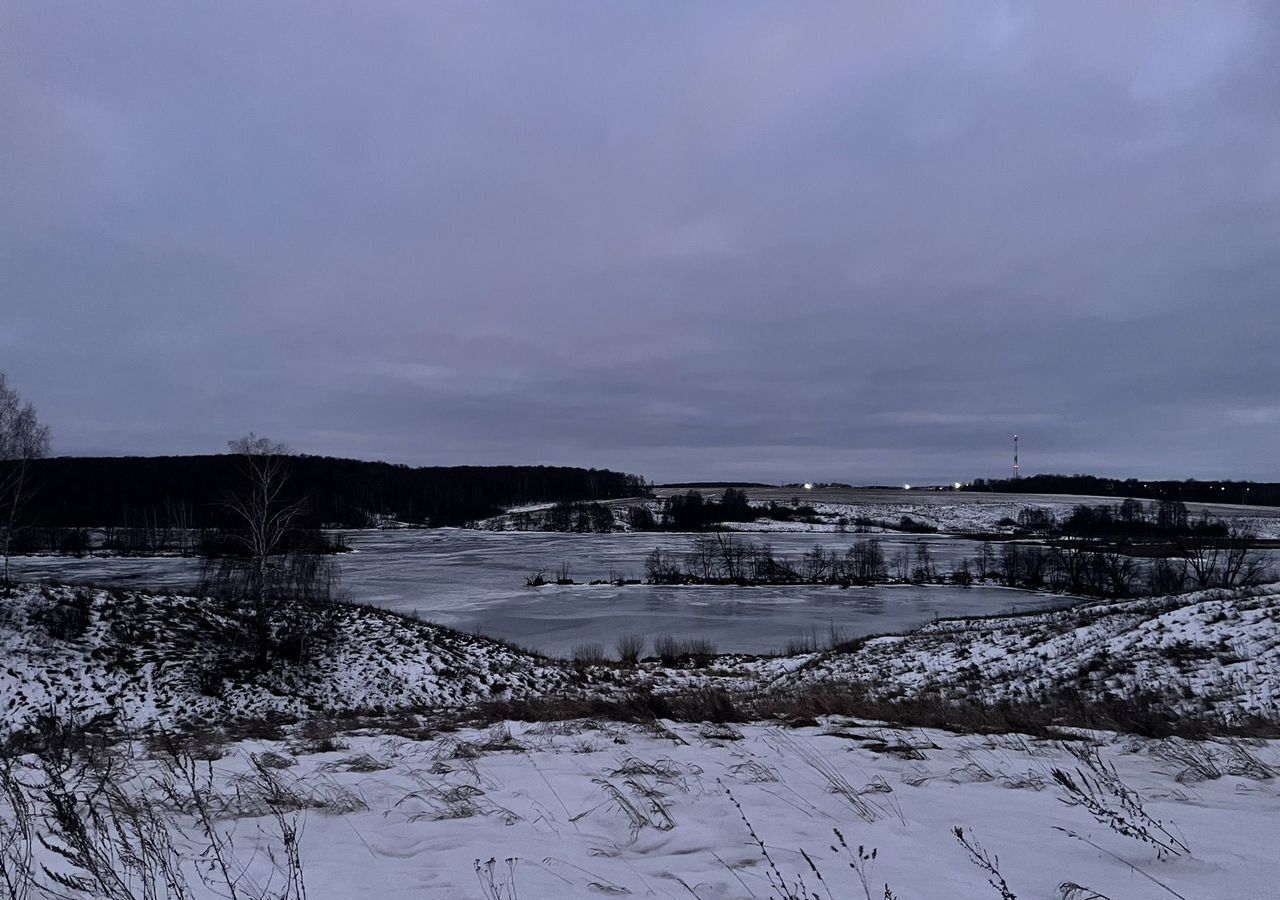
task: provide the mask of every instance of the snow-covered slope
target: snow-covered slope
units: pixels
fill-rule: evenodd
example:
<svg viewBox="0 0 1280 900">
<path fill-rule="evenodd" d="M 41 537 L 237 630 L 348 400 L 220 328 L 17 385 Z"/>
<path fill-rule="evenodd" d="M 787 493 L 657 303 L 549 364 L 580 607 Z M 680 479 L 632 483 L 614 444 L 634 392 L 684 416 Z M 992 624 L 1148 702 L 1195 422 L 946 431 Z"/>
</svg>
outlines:
<svg viewBox="0 0 1280 900">
<path fill-rule="evenodd" d="M 8 731 L 35 715 L 53 712 L 85 718 L 107 715 L 136 728 L 154 724 L 211 723 L 240 718 L 469 705 L 494 697 L 517 697 L 557 690 L 567 683 L 566 669 L 501 644 L 367 607 L 335 606 L 333 625 L 339 636 L 304 665 L 279 665 L 267 672 L 218 672 L 214 635 L 228 626 L 209 601 L 189 597 L 75 587 L 24 586 L 11 598 L 0 598 L 0 725 Z"/>
<path fill-rule="evenodd" d="M 1062 610 L 1014 616 L 938 621 L 905 635 L 872 638 L 853 651 L 818 654 L 774 683 L 807 684 L 827 680 L 859 682 L 880 698 L 936 696 L 943 699 L 992 702 L 1058 699 L 1069 693 L 1086 698 L 1157 693 L 1182 712 L 1237 720 L 1253 716 L 1280 719 L 1280 584 L 1253 589 L 1203 591 L 1179 596 L 1086 604 Z M 763 673 L 776 664 L 757 664 Z"/>
<path fill-rule="evenodd" d="M 212 634 L 226 626 L 209 602 L 187 597 L 67 587 L 26 587 L 0 604 L 0 725 L 10 731 L 38 714 L 107 715 L 128 726 L 206 724 L 263 717 L 460 708 L 491 699 L 625 696 L 642 687 L 660 693 L 714 687 L 751 694 L 766 690 L 806 689 L 828 683 L 852 684 L 872 700 L 925 699 L 988 705 L 1003 702 L 1049 705 L 1070 697 L 1093 703 L 1141 699 L 1162 716 L 1197 716 L 1213 723 L 1280 722 L 1280 586 L 1095 603 L 1050 612 L 936 622 L 904 635 L 871 638 L 848 649 L 772 658 L 723 656 L 709 666 L 665 668 L 652 660 L 633 670 L 601 665 L 584 671 L 486 640 L 368 607 L 336 607 L 336 638 L 304 665 L 278 665 L 266 672 L 220 670 Z"/>
</svg>

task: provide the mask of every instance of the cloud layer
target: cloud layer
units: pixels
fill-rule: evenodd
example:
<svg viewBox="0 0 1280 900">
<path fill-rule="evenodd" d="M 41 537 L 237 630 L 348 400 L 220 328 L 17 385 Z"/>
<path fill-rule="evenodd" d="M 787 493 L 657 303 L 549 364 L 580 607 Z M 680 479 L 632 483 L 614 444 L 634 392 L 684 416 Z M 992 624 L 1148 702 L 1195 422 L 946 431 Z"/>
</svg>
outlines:
<svg viewBox="0 0 1280 900">
<path fill-rule="evenodd" d="M 60 452 L 202 452 L 252 428 L 309 451 L 420 463 L 552 462 L 625 468 L 658 479 L 711 478 L 943 481 L 1006 472 L 1010 432 L 1023 433 L 1023 470 L 1275 478 L 1280 396 L 1280 16 L 1272 3 L 828 4 L 81 4 L 11 4 L 0 15 L 0 367 L 51 423 Z"/>
</svg>

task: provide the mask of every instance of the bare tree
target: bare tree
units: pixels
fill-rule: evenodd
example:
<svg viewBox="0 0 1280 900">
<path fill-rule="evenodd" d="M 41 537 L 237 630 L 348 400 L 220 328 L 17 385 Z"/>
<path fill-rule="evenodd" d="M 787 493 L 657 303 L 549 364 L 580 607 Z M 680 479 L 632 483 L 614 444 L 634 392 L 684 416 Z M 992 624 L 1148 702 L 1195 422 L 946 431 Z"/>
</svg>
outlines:
<svg viewBox="0 0 1280 900">
<path fill-rule="evenodd" d="M 1202 589 L 1213 587 L 1229 586 L 1222 582 L 1222 567 L 1223 559 L 1227 552 L 1223 542 L 1215 538 L 1199 536 L 1181 539 L 1177 543 L 1179 553 L 1184 561 L 1189 578 L 1195 588 Z"/>
<path fill-rule="evenodd" d="M 846 565 L 850 577 L 857 581 L 869 584 L 883 579 L 888 574 L 882 545 L 878 539 L 873 538 L 863 541 L 855 542 L 846 553 Z"/>
<path fill-rule="evenodd" d="M 1127 498 L 1118 506 L 1117 517 L 1122 522 L 1131 524 L 1141 522 L 1145 520 L 1143 504 L 1138 500 L 1131 498 Z"/>
<path fill-rule="evenodd" d="M 681 573 L 679 564 L 673 554 L 660 548 L 656 548 L 646 556 L 644 563 L 646 577 L 652 584 L 665 584 L 679 582 Z"/>
<path fill-rule="evenodd" d="M 278 552 L 297 518 L 303 512 L 303 502 L 287 500 L 285 493 L 289 475 L 289 449 L 287 445 L 275 442 L 250 432 L 247 436 L 228 442 L 231 451 L 242 456 L 248 489 L 223 501 L 227 509 L 232 512 L 244 529 L 237 537 L 253 561 L 256 569 L 263 572 L 270 557 Z"/>
<path fill-rule="evenodd" d="M 698 576 L 704 581 L 709 581 L 715 572 L 717 555 L 717 545 L 714 539 L 710 537 L 698 537 L 694 541 L 689 552 L 686 556 L 686 564 L 691 574 Z"/>
<path fill-rule="evenodd" d="M 1123 547 L 1095 554 L 1102 575 L 1105 579 L 1107 588 L 1111 594 L 1117 597 L 1130 596 L 1138 576 L 1138 567 L 1133 558 L 1123 552 Z"/>
<path fill-rule="evenodd" d="M 1040 587 L 1043 583 L 1050 559 L 1049 555 L 1041 546 L 1031 545 L 1024 548 L 1021 554 L 1021 564 L 1024 577 L 1027 585 L 1033 587 Z"/>
<path fill-rule="evenodd" d="M 910 574 L 910 553 L 904 548 L 897 551 L 892 558 L 892 565 L 894 577 L 898 581 L 907 581 Z"/>
<path fill-rule="evenodd" d="M 1153 559 L 1147 570 L 1146 576 L 1148 593 L 1154 596 L 1162 596 L 1180 593 L 1184 590 L 1187 579 L 1188 566 L 1184 560 L 1177 560 L 1164 557 Z"/>
<path fill-rule="evenodd" d="M 1256 532 L 1249 526 L 1240 526 L 1229 529 L 1224 566 L 1223 582 L 1229 586 L 1253 586 L 1269 580 L 1269 573 L 1265 558 L 1252 550 L 1257 538 Z"/>
<path fill-rule="evenodd" d="M 2 546 L 4 563 L 3 582 L 6 593 L 11 587 L 9 560 L 12 541 L 23 507 L 32 494 L 28 470 L 31 460 L 47 456 L 50 446 L 50 434 L 48 426 L 41 424 L 31 402 L 23 402 L 18 393 L 8 386 L 5 374 L 0 372 L 0 517 L 0 526 L 3 530 Z"/>
<path fill-rule="evenodd" d="M 271 575 L 272 561 L 284 548 L 285 542 L 304 507 L 303 501 L 289 499 L 286 492 L 289 474 L 289 447 L 252 433 L 229 442 L 229 449 L 242 457 L 246 486 L 242 492 L 225 498 L 224 505 L 240 526 L 232 536 L 244 549 L 248 558 L 247 577 L 237 592 L 249 605 L 259 667 L 266 667 L 271 641 L 271 619 L 275 600 Z"/>
<path fill-rule="evenodd" d="M 936 569 L 929 546 L 923 541 L 916 541 L 913 547 L 914 565 L 912 572 L 912 580 L 918 582 L 929 582 L 936 579 Z"/>
<path fill-rule="evenodd" d="M 984 541 L 981 545 L 977 559 L 978 577 L 984 581 L 996 571 L 996 555 L 993 547 L 990 541 Z"/>
<path fill-rule="evenodd" d="M 820 544 L 816 544 L 813 548 L 804 554 L 801 561 L 801 571 L 805 580 L 816 583 L 826 580 L 831 572 L 832 561 Z"/>
<path fill-rule="evenodd" d="M 1065 588 L 1069 593 L 1078 594 L 1083 593 L 1088 584 L 1093 555 L 1084 541 L 1077 538 L 1066 538 L 1055 543 L 1052 548 L 1057 576 L 1059 581 L 1058 586 Z"/>
<path fill-rule="evenodd" d="M 1016 584 L 1022 570 L 1020 546 L 1011 542 L 1002 545 L 999 563 L 999 571 L 1005 584 L 1011 586 Z"/>
<path fill-rule="evenodd" d="M 744 544 L 732 536 L 721 533 L 716 533 L 715 538 L 724 577 L 730 580 L 737 580 L 745 577 L 747 565 L 747 550 Z"/>
<path fill-rule="evenodd" d="M 1182 500 L 1161 500 L 1155 512 L 1156 523 L 1161 529 L 1171 531 L 1182 531 L 1186 529 L 1188 522 L 1188 511 Z"/>
</svg>

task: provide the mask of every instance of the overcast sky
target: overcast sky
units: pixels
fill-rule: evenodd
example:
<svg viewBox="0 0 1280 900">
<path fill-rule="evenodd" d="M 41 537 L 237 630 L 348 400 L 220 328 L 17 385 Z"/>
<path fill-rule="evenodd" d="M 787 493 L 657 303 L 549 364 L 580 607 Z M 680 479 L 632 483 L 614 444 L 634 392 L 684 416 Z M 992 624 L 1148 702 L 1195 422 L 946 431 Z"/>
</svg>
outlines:
<svg viewBox="0 0 1280 900">
<path fill-rule="evenodd" d="M 214 452 L 250 428 L 309 452 L 423 464 L 557 463 L 620 468 L 653 478 L 921 482 L 1006 474 L 1013 431 L 1023 434 L 1023 469 L 1160 477 L 1280 477 L 1280 3 L 852 3 L 77 3 L 2 1 L 0 21 L 0 371 L 41 410 L 60 454 Z"/>
</svg>

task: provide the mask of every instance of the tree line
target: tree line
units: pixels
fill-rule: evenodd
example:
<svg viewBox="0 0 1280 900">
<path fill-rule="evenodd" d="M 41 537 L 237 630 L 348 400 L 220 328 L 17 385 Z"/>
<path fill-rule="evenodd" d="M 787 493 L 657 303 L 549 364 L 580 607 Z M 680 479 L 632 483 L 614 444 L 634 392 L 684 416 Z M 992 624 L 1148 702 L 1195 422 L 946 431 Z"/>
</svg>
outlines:
<svg viewBox="0 0 1280 900">
<path fill-rule="evenodd" d="M 953 580 L 995 581 L 1008 586 L 1106 598 L 1170 595 L 1200 589 L 1246 587 L 1262 583 L 1270 578 L 1265 558 L 1254 549 L 1254 536 L 1246 530 L 1229 530 L 1226 537 L 1184 536 L 1169 544 L 1164 554 L 1147 559 L 1131 555 L 1126 548 L 1104 539 L 1072 536 L 1053 538 L 1044 544 L 1009 542 L 996 547 L 985 541 L 974 559 L 961 561 L 951 575 Z"/>
<path fill-rule="evenodd" d="M 1022 532 L 1080 537 L 1105 538 L 1121 543 L 1155 540 L 1165 542 L 1185 537 L 1220 538 L 1229 536 L 1230 529 L 1227 523 L 1204 512 L 1200 517 L 1192 517 L 1183 501 L 1167 499 L 1145 504 L 1135 498 L 1127 498 L 1118 504 L 1078 504 L 1061 520 L 1052 509 L 1032 506 L 1022 508 L 1015 519 L 1007 519 L 999 523 Z"/>
<path fill-rule="evenodd" d="M 876 584 L 889 580 L 889 568 L 881 542 L 874 538 L 855 543 L 843 553 L 817 545 L 797 559 L 776 555 L 770 543 L 745 542 L 729 533 L 720 532 L 694 538 L 687 553 L 679 554 L 657 547 L 644 560 L 645 579 L 652 584 L 729 584 L 744 585 L 823 584 L 847 586 Z"/>
<path fill-rule="evenodd" d="M 1096 496 L 1158 500 L 1175 500 L 1186 502 L 1263 505 L 1280 505 L 1280 483 L 1224 480 L 1202 481 L 1187 479 L 1182 481 L 1160 480 L 1118 479 L 1079 474 L 1070 475 L 1042 474 L 1014 479 L 977 479 L 960 489 L 967 491 L 1006 493 L 1035 493 Z"/>
<path fill-rule="evenodd" d="M 298 524 L 305 527 L 361 528 L 389 520 L 421 525 L 456 526 L 495 515 L 512 505 L 551 499 L 590 501 L 642 494 L 648 489 L 642 478 L 608 470 L 550 466 L 422 467 L 294 454 L 290 459 L 289 500 L 305 503 Z M 241 488 L 243 474 L 237 454 L 149 457 L 65 457 L 30 460 L 24 473 L 28 484 L 38 486 L 25 508 L 24 525 L 35 528 L 87 526 L 143 530 L 153 534 L 169 530 L 228 527 L 235 520 L 222 502 L 228 493 Z M 16 463 L 0 460 L 0 478 L 8 477 Z"/>
<path fill-rule="evenodd" d="M 657 547 L 644 558 L 644 578 L 649 584 L 770 585 L 827 585 L 847 587 L 891 583 L 970 585 L 984 583 L 1108 598 L 1172 594 L 1196 589 L 1242 587 L 1261 583 L 1269 577 L 1264 557 L 1254 549 L 1252 535 L 1235 529 L 1223 538 L 1188 537 L 1175 544 L 1170 555 L 1142 561 L 1107 541 L 1075 536 L 1058 537 L 1045 543 L 983 542 L 974 556 L 963 558 L 946 567 L 939 565 L 929 542 L 916 541 L 889 554 L 878 537 L 856 541 L 843 551 L 816 545 L 795 559 L 776 554 L 769 543 L 744 542 L 729 532 L 697 536 L 684 554 Z"/>
<path fill-rule="evenodd" d="M 815 511 L 810 507 L 790 508 L 772 502 L 766 507 L 752 507 L 744 491 L 730 487 L 725 490 L 719 500 L 704 495 L 696 490 L 675 494 L 665 500 L 656 515 L 647 505 L 633 505 L 615 515 L 613 510 L 598 501 L 560 500 L 549 509 L 511 513 L 507 518 L 515 530 L 524 531 L 584 532 L 607 533 L 625 529 L 623 522 L 634 531 L 703 531 L 727 522 L 749 522 L 761 517 L 787 521 L 797 518 L 814 516 Z M 630 496 L 644 496 L 649 492 L 644 491 Z"/>
</svg>

